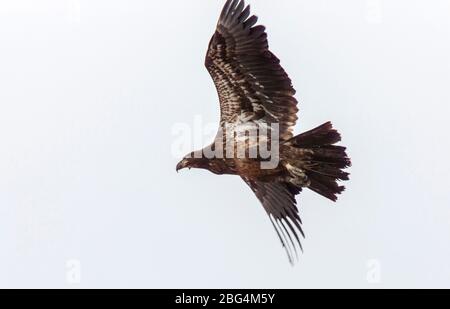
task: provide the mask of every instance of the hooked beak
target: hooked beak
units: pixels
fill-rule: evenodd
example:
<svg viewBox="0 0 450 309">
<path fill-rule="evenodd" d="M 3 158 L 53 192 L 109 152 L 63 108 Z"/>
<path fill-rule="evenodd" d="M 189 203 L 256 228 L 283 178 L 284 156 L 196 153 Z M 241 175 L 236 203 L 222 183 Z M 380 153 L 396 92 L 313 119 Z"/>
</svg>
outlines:
<svg viewBox="0 0 450 309">
<path fill-rule="evenodd" d="M 188 166 L 188 162 L 187 160 L 183 160 L 179 162 L 176 167 L 176 171 L 178 172 L 178 171 L 183 169 L 187 167 Z"/>
</svg>

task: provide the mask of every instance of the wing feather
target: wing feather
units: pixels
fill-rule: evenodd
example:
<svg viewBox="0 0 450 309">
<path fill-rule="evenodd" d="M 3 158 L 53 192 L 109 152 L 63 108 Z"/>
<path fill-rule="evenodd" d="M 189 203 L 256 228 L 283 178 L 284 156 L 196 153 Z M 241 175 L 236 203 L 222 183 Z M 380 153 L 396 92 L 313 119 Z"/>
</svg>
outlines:
<svg viewBox="0 0 450 309">
<path fill-rule="evenodd" d="M 256 16 L 250 16 L 250 6 L 245 6 L 244 0 L 228 0 L 225 5 L 220 16 L 215 33 L 211 39 L 205 61 L 205 65 L 209 72 L 216 86 L 219 96 L 221 111 L 221 125 L 236 122 L 240 116 L 245 115 L 245 119 L 266 121 L 268 124 L 279 123 L 280 139 L 286 140 L 292 137 L 292 131 L 297 119 L 297 101 L 294 97 L 295 92 L 290 79 L 280 64 L 279 60 L 269 49 L 265 27 L 260 25 L 255 26 L 258 20 Z"/>
<path fill-rule="evenodd" d="M 250 187 L 262 204 L 267 213 L 288 256 L 290 262 L 292 265 L 297 257 L 298 259 L 297 248 L 303 250 L 300 239 L 299 234 L 304 237 L 295 197 L 300 191 L 299 189 L 290 187 L 288 184 L 282 183 L 269 183 L 251 180 L 247 178 L 243 177 L 243 179 Z"/>
</svg>

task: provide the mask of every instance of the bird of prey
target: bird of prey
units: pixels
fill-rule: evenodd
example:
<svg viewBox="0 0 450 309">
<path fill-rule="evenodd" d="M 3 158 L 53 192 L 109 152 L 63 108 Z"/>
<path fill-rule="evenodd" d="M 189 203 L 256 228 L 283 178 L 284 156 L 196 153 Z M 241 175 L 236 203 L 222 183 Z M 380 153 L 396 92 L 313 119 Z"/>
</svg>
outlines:
<svg viewBox="0 0 450 309">
<path fill-rule="evenodd" d="M 195 168 L 206 169 L 217 175 L 238 175 L 249 186 L 267 212 L 292 265 L 298 257 L 298 249 L 303 251 L 299 236 L 304 235 L 296 202 L 296 197 L 305 187 L 333 201 L 344 189 L 337 181 L 349 179 L 349 173 L 342 171 L 351 164 L 345 147 L 334 145 L 342 139 L 330 122 L 302 134 L 294 136 L 293 129 L 297 120 L 297 102 L 291 80 L 280 64 L 280 60 L 269 50 L 265 27 L 257 24 L 257 17 L 250 14 L 250 6 L 246 6 L 243 0 L 228 0 L 223 9 L 206 55 L 205 65 L 213 80 L 219 96 L 221 116 L 219 131 L 213 143 L 201 150 L 190 153 L 178 163 L 176 170 Z M 263 154 L 262 148 L 269 151 Z"/>
</svg>

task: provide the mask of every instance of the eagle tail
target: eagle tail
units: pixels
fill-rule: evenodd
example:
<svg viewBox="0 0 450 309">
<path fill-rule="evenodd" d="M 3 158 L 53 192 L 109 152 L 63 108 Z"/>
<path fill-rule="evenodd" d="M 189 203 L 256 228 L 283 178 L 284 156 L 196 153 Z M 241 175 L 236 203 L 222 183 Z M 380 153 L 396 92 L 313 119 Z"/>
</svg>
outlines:
<svg viewBox="0 0 450 309">
<path fill-rule="evenodd" d="M 307 161 L 302 166 L 309 181 L 308 188 L 321 195 L 333 201 L 337 201 L 337 195 L 344 191 L 346 187 L 338 185 L 339 180 L 349 180 L 349 173 L 342 171 L 351 165 L 351 161 L 346 152 L 346 148 L 342 146 L 336 146 L 335 144 L 341 141 L 341 136 L 333 127 L 330 121 L 321 126 L 292 138 L 289 142 L 292 146 L 306 150 L 308 154 L 307 160 L 301 158 L 302 161 Z"/>
</svg>

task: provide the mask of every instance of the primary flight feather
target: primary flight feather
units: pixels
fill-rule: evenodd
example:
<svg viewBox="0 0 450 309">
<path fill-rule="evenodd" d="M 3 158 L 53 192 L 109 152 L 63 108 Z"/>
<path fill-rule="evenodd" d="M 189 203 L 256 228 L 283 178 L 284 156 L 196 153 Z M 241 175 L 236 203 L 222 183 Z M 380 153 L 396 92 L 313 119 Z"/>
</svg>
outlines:
<svg viewBox="0 0 450 309">
<path fill-rule="evenodd" d="M 177 171 L 184 168 L 202 168 L 219 175 L 227 174 L 240 176 L 254 192 L 266 211 L 292 263 L 297 255 L 297 249 L 301 248 L 300 235 L 304 237 L 295 197 L 301 192 L 303 188 L 308 188 L 325 197 L 335 201 L 345 187 L 337 185 L 337 180 L 348 180 L 349 174 L 342 170 L 351 165 L 345 147 L 334 145 L 341 140 L 340 135 L 329 122 L 297 136 L 292 135 L 297 119 L 297 102 L 291 80 L 281 66 L 280 61 L 269 49 L 265 27 L 257 24 L 257 17 L 250 14 L 250 6 L 245 6 L 244 0 L 228 0 L 223 9 L 206 55 L 205 65 L 213 80 L 219 96 L 221 116 L 219 131 L 213 143 L 201 150 L 190 153 L 177 166 Z"/>
</svg>

